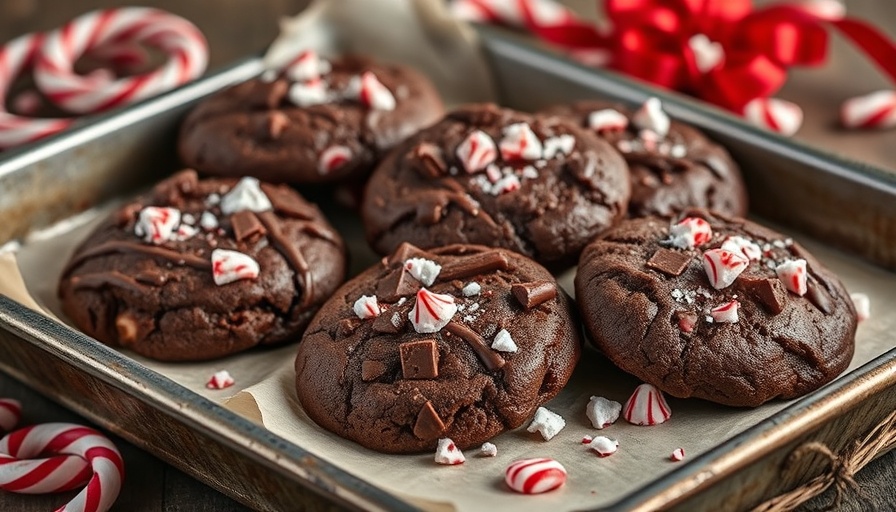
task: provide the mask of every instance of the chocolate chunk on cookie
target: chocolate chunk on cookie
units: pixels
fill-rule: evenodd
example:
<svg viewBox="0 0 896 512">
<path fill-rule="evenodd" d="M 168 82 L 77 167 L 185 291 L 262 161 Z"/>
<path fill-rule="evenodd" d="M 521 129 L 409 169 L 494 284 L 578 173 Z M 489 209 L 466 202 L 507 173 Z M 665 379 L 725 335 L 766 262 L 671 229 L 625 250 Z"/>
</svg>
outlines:
<svg viewBox="0 0 896 512">
<path fill-rule="evenodd" d="M 299 346 L 296 362 L 297 395 L 309 417 L 326 429 L 374 450 L 395 454 L 434 450 L 440 437 L 449 437 L 463 448 L 477 445 L 501 432 L 521 426 L 541 404 L 555 396 L 567 382 L 580 355 L 582 341 L 568 296 L 557 288 L 557 283 L 543 267 L 523 256 L 509 251 L 474 245 L 455 245 L 424 251 L 405 244 L 392 255 L 341 287 L 314 318 Z M 352 329 L 339 327 L 351 322 Z M 396 284 L 414 282 L 414 286 Z"/>
<path fill-rule="evenodd" d="M 557 106 L 544 110 L 543 114 L 564 116 L 597 134 L 609 142 L 623 154 L 629 166 L 632 179 L 632 196 L 629 205 L 630 214 L 635 217 L 657 215 L 670 217 L 688 207 L 704 207 L 730 215 L 741 216 L 747 214 L 747 194 L 739 168 L 724 148 L 708 139 L 703 133 L 689 126 L 669 119 L 663 111 L 658 99 L 652 98 L 636 111 L 609 102 L 587 101 Z"/>
<path fill-rule="evenodd" d="M 486 104 L 464 106 L 400 146 L 377 168 L 368 184 L 362 207 L 362 215 L 369 243 L 378 253 L 389 253 L 406 240 L 422 248 L 454 243 L 471 243 L 512 249 L 551 267 L 570 265 L 590 239 L 616 222 L 625 214 L 630 188 L 625 162 L 609 144 L 570 122 L 554 117 L 534 116 Z"/>
<path fill-rule="evenodd" d="M 255 178 L 198 180 L 194 171 L 184 171 L 157 185 L 151 192 L 113 213 L 76 249 L 61 278 L 59 290 L 63 310 L 79 329 L 105 343 L 126 348 L 156 360 L 191 361 L 221 357 L 254 347 L 298 340 L 314 313 L 344 280 L 346 268 L 344 243 L 316 208 L 289 188 L 260 183 Z"/>
<path fill-rule="evenodd" d="M 186 165 L 209 175 L 240 177 L 251 176 L 274 182 L 307 183 L 334 182 L 366 177 L 386 151 L 419 129 L 436 121 L 443 114 L 443 106 L 435 88 L 424 76 L 407 67 L 381 64 L 362 57 L 348 56 L 327 61 L 306 50 L 281 70 L 272 70 L 261 76 L 225 90 L 204 101 L 188 115 L 181 128 L 178 147 L 181 158 Z"/>
<path fill-rule="evenodd" d="M 582 254 L 574 283 L 585 326 L 596 346 L 620 368 L 676 397 L 697 397 L 732 406 L 757 406 L 769 400 L 794 398 L 815 390 L 845 370 L 853 356 L 857 317 L 851 298 L 837 278 L 802 247 L 780 234 L 746 220 L 692 208 L 670 224 L 669 219 L 650 217 L 625 221 L 588 246 Z"/>
</svg>

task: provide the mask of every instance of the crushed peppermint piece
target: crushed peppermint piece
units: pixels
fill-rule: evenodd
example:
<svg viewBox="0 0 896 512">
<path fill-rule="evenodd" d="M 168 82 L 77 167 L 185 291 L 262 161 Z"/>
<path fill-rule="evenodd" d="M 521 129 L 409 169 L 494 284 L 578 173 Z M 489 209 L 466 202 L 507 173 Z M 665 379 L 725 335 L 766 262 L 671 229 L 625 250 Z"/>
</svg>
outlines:
<svg viewBox="0 0 896 512">
<path fill-rule="evenodd" d="M 746 238 L 739 236 L 728 236 L 723 242 L 720 248 L 735 253 L 739 253 L 751 261 L 759 261 L 762 256 L 762 249 L 755 243 Z"/>
<path fill-rule="evenodd" d="M 494 183 L 501 179 L 502 175 L 502 171 L 497 165 L 493 164 L 489 164 L 486 168 L 486 176 L 491 183 Z"/>
<path fill-rule="evenodd" d="M 588 127 L 598 132 L 613 131 L 620 131 L 625 129 L 628 125 L 629 121 L 627 116 L 616 110 L 612 109 L 602 109 L 590 113 L 588 117 Z"/>
<path fill-rule="evenodd" d="M 657 134 L 660 138 L 664 138 L 668 133 L 671 122 L 669 118 L 663 110 L 662 105 L 659 99 L 655 97 L 650 97 L 632 116 L 632 123 L 641 130 L 649 130 Z"/>
<path fill-rule="evenodd" d="M 327 103 L 329 100 L 326 88 L 324 84 L 320 79 L 306 82 L 298 82 L 291 84 L 288 90 L 288 97 L 291 102 L 299 107 L 307 107 Z"/>
<path fill-rule="evenodd" d="M 850 297 L 855 307 L 857 313 L 857 317 L 860 322 L 870 318 L 870 299 L 868 295 L 864 293 L 851 293 Z"/>
<path fill-rule="evenodd" d="M 649 426 L 660 424 L 671 418 L 671 410 L 668 405 L 662 392 L 649 384 L 645 383 L 638 386 L 626 403 L 623 409 L 623 417 L 630 423 L 634 425 Z"/>
<path fill-rule="evenodd" d="M 501 329 L 495 336 L 494 340 L 491 346 L 492 349 L 497 351 L 513 353 L 517 352 L 518 348 L 507 329 Z"/>
<path fill-rule="evenodd" d="M 374 73 L 367 71 L 360 76 L 352 78 L 348 86 L 348 93 L 356 98 L 364 105 L 371 109 L 389 111 L 396 109 L 396 101 L 394 96 L 390 90 L 378 79 Z"/>
<path fill-rule="evenodd" d="M 725 288 L 732 284 L 741 273 L 746 269 L 749 264 L 749 260 L 740 254 L 722 249 L 711 249 L 703 253 L 703 259 L 704 269 L 711 285 L 717 290 Z"/>
<path fill-rule="evenodd" d="M 262 190 L 258 179 L 251 177 L 244 177 L 226 194 L 221 198 L 220 203 L 221 212 L 225 215 L 230 215 L 237 212 L 245 210 L 256 212 L 262 212 L 272 209 L 272 204 L 266 195 Z"/>
<path fill-rule="evenodd" d="M 218 390 L 224 389 L 234 385 L 235 381 L 227 370 L 222 370 L 213 374 L 206 383 L 206 387 L 209 389 Z"/>
<path fill-rule="evenodd" d="M 683 448 L 675 448 L 670 455 L 670 460 L 675 462 L 679 462 L 685 459 L 685 453 Z"/>
<path fill-rule="evenodd" d="M 524 123 L 514 123 L 504 128 L 504 135 L 499 144 L 500 153 L 503 159 L 508 162 L 522 160 L 535 161 L 542 157 L 543 151 L 541 142 L 528 124 Z"/>
<path fill-rule="evenodd" d="M 673 246 L 682 249 L 689 249 L 706 243 L 710 241 L 712 236 L 712 231 L 711 227 L 707 221 L 698 217 L 687 217 L 670 227 L 669 231 L 670 235 L 669 243 Z"/>
<path fill-rule="evenodd" d="M 172 238 L 172 236 L 180 223 L 181 213 L 177 208 L 148 206 L 141 210 L 134 228 L 135 235 L 142 237 L 144 241 L 150 243 L 158 245 L 163 243 Z"/>
<path fill-rule="evenodd" d="M 586 407 L 586 415 L 595 429 L 603 429 L 615 423 L 619 416 L 623 406 L 618 402 L 606 399 L 607 398 L 596 396 L 591 396 L 590 400 Z"/>
<path fill-rule="evenodd" d="M 543 407 L 538 407 L 532 420 L 526 430 L 531 433 L 539 432 L 545 441 L 548 441 L 554 437 L 565 427 L 566 423 L 564 419 L 559 415 Z"/>
<path fill-rule="evenodd" d="M 472 303 L 469 308 L 469 312 L 471 313 L 475 312 L 479 309 L 480 305 L 479 303 Z"/>
<path fill-rule="evenodd" d="M 710 309 L 710 315 L 715 323 L 737 323 L 739 319 L 738 314 L 740 303 L 736 300 L 732 300 L 717 307 Z"/>
<path fill-rule="evenodd" d="M 589 444 L 593 439 L 593 437 L 589 435 L 584 435 L 581 441 L 581 444 Z"/>
<path fill-rule="evenodd" d="M 779 279 L 789 291 L 802 297 L 808 291 L 807 274 L 807 262 L 803 259 L 795 259 L 786 261 L 776 266 L 775 270 Z"/>
<path fill-rule="evenodd" d="M 419 281 L 425 286 L 431 286 L 438 276 L 442 267 L 438 264 L 431 260 L 423 258 L 410 258 L 404 262 L 404 266 L 410 275 Z"/>
<path fill-rule="evenodd" d="M 351 161 L 353 154 L 349 147 L 342 145 L 334 145 L 327 148 L 321 153 L 318 165 L 318 172 L 322 175 L 328 175 Z"/>
<path fill-rule="evenodd" d="M 445 294 L 438 294 L 430 291 L 423 286 L 416 294 L 416 301 L 408 317 L 417 333 L 434 333 L 439 331 L 450 321 L 457 311 L 457 307 L 453 296 Z"/>
<path fill-rule="evenodd" d="M 522 168 L 521 172 L 521 176 L 526 179 L 537 179 L 539 176 L 538 170 L 534 166 L 530 165 L 527 165 Z"/>
<path fill-rule="evenodd" d="M 530 458 L 515 461 L 508 466 L 505 471 L 505 482 L 511 490 L 523 494 L 539 494 L 551 491 L 563 486 L 567 478 L 567 471 L 558 461 L 548 458 Z"/>
<path fill-rule="evenodd" d="M 549 160 L 562 155 L 569 155 L 574 149 L 576 140 L 574 136 L 567 134 L 546 138 L 543 143 L 543 158 Z"/>
<path fill-rule="evenodd" d="M 495 457 L 497 454 L 497 447 L 493 444 L 489 442 L 486 442 L 481 445 L 480 451 L 481 455 L 487 457 Z"/>
<path fill-rule="evenodd" d="M 462 294 L 466 297 L 478 296 L 481 292 L 481 285 L 476 282 L 469 282 L 462 290 Z"/>
<path fill-rule="evenodd" d="M 196 219 L 194 215 L 188 213 L 184 213 L 181 217 L 181 222 L 188 225 L 195 225 L 196 221 Z"/>
<path fill-rule="evenodd" d="M 380 314 L 382 310 L 375 295 L 371 296 L 363 295 L 356 300 L 353 306 L 353 311 L 359 318 L 364 319 L 374 318 Z"/>
<path fill-rule="evenodd" d="M 436 450 L 434 459 L 436 463 L 444 465 L 456 465 L 465 463 L 465 458 L 462 452 L 450 438 L 443 438 L 438 440 L 438 445 Z"/>
<path fill-rule="evenodd" d="M 202 228 L 208 231 L 214 230 L 218 227 L 219 223 L 217 217 L 212 213 L 208 211 L 204 211 L 201 216 L 199 223 Z"/>
<path fill-rule="evenodd" d="M 207 206 L 212 206 L 217 205 L 219 204 L 221 200 L 221 196 L 216 193 L 212 193 L 206 198 L 205 202 Z"/>
<path fill-rule="evenodd" d="M 320 60 L 315 50 L 304 50 L 297 55 L 285 68 L 285 75 L 287 79 L 300 82 L 317 80 L 321 74 Z"/>
<path fill-rule="evenodd" d="M 589 449 L 593 450 L 599 457 L 607 457 L 615 453 L 618 449 L 618 441 L 604 436 L 595 436 L 588 445 Z"/>
<path fill-rule="evenodd" d="M 681 144 L 676 144 L 671 147 L 669 152 L 672 157 L 677 158 L 684 158 L 687 154 L 687 147 Z"/>
<path fill-rule="evenodd" d="M 171 236 L 172 240 L 180 241 L 184 241 L 189 239 L 196 235 L 200 231 L 196 227 L 189 225 L 185 224 L 181 224 L 177 229 Z"/>
<path fill-rule="evenodd" d="M 491 170 L 491 165 L 496 160 L 498 153 L 495 143 L 489 135 L 479 129 L 469 133 L 456 149 L 456 155 L 467 173 L 475 173 L 487 168 Z M 496 171 L 488 171 L 487 172 L 493 173 Z"/>
<path fill-rule="evenodd" d="M 213 280 L 217 286 L 225 285 L 239 280 L 248 279 L 254 279 L 258 277 L 260 270 L 258 263 L 252 257 L 237 251 L 221 249 L 215 249 L 211 255 Z"/>
</svg>

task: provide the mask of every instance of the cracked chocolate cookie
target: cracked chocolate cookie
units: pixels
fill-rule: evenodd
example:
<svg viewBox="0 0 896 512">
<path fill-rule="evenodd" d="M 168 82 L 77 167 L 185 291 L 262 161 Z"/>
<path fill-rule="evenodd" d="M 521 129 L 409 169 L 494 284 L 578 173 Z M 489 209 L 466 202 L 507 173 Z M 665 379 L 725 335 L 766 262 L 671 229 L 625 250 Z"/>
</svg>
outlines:
<svg viewBox="0 0 896 512">
<path fill-rule="evenodd" d="M 449 114 L 437 124 L 420 132 L 391 153 L 376 170 L 369 181 L 362 206 L 362 214 L 368 241 L 378 253 L 387 254 L 406 241 L 421 247 L 434 247 L 454 243 L 480 244 L 514 250 L 554 268 L 572 264 L 587 242 L 624 216 L 630 191 L 626 163 L 609 144 L 571 122 L 555 117 L 534 116 L 486 104 L 465 106 Z"/>
<path fill-rule="evenodd" d="M 307 183 L 334 182 L 366 177 L 386 151 L 417 130 L 434 122 L 443 114 L 443 105 L 433 85 L 423 76 L 408 67 L 375 63 L 365 58 L 348 56 L 329 61 L 319 58 L 314 52 L 305 51 L 280 71 L 270 71 L 260 77 L 229 88 L 204 101 L 189 114 L 181 128 L 178 147 L 181 159 L 188 166 L 210 175 L 238 177 L 249 176 L 272 182 Z"/>
<path fill-rule="evenodd" d="M 64 312 L 80 330 L 109 345 L 123 347 L 156 360 L 189 361 L 217 358 L 254 347 L 298 340 L 314 313 L 344 280 L 346 263 L 343 241 L 314 206 L 287 187 L 259 183 L 255 178 L 198 180 L 194 171 L 184 171 L 157 185 L 150 193 L 125 205 L 111 215 L 77 248 L 62 275 L 58 290 Z"/>
<path fill-rule="evenodd" d="M 542 266 L 517 253 L 474 245 L 452 245 L 427 252 L 404 243 L 397 251 L 340 288 L 314 318 L 299 346 L 296 362 L 296 384 L 298 396 L 307 414 L 323 428 L 380 452 L 401 453 L 434 450 L 440 438 L 449 437 L 462 448 L 474 446 L 508 429 L 519 427 L 540 405 L 556 395 L 567 382 L 580 355 L 582 341 L 571 308 L 571 301 Z"/>
<path fill-rule="evenodd" d="M 790 399 L 815 390 L 845 370 L 852 359 L 857 318 L 851 299 L 837 278 L 803 248 L 785 236 L 749 221 L 695 209 L 685 211 L 678 222 L 656 217 L 627 220 L 588 246 L 581 257 L 575 281 L 577 300 L 593 343 L 622 369 L 676 397 L 696 397 L 728 405 L 754 407 L 773 399 Z"/>
<path fill-rule="evenodd" d="M 629 207 L 630 215 L 636 217 L 655 215 L 670 217 L 688 207 L 708 208 L 729 215 L 742 216 L 747 213 L 747 194 L 740 171 L 726 150 L 692 127 L 670 120 L 663 111 L 658 99 L 652 98 L 635 111 L 611 103 L 596 101 L 584 101 L 568 105 L 559 105 L 545 110 L 542 114 L 564 116 L 597 134 L 609 142 L 623 154 L 631 171 L 632 191 Z"/>
</svg>

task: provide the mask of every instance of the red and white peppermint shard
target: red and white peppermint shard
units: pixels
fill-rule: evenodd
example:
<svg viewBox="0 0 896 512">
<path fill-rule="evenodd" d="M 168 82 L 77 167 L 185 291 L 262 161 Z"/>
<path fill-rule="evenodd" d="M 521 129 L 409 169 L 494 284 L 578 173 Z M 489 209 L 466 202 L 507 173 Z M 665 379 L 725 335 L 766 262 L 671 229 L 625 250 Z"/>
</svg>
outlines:
<svg viewBox="0 0 896 512">
<path fill-rule="evenodd" d="M 216 285 L 225 285 L 240 280 L 257 278 L 260 272 L 260 268 L 257 262 L 249 256 L 240 252 L 236 251 L 221 249 L 215 249 L 212 253 L 211 257 L 213 278 Z"/>
<path fill-rule="evenodd" d="M 472 174 L 483 170 L 495 161 L 497 157 L 497 149 L 494 142 L 490 136 L 481 130 L 476 130 L 467 135 L 467 136 L 456 149 L 456 155 L 467 172 Z"/>
<path fill-rule="evenodd" d="M 559 433 L 566 425 L 566 423 L 563 417 L 543 407 L 538 407 L 532 421 L 526 430 L 531 433 L 539 432 L 545 441 L 549 441 Z"/>
<path fill-rule="evenodd" d="M 541 142 L 528 124 L 524 123 L 515 123 L 504 128 L 502 140 L 499 143 L 499 148 L 502 158 L 507 162 L 522 160 L 534 161 L 540 159 L 543 153 L 543 148 Z"/>
<path fill-rule="evenodd" d="M 259 180 L 251 177 L 244 177 L 226 194 L 220 200 L 220 206 L 221 212 L 225 215 L 230 215 L 239 211 L 246 210 L 257 212 L 267 211 L 272 209 L 272 205 L 269 199 L 261 188 Z"/>
<path fill-rule="evenodd" d="M 618 449 L 618 442 L 617 440 L 602 436 L 597 436 L 592 439 L 588 445 L 589 449 L 593 450 L 599 457 L 607 457 L 615 453 Z"/>
<path fill-rule="evenodd" d="M 510 464 L 505 471 L 505 482 L 511 490 L 523 494 L 538 494 L 548 492 L 560 488 L 566 482 L 567 472 L 563 465 L 555 460 L 548 458 L 531 458 L 516 461 Z"/>
<path fill-rule="evenodd" d="M 850 296 L 857 313 L 857 317 L 860 322 L 870 318 L 870 299 L 867 294 L 861 293 L 851 293 Z"/>
<path fill-rule="evenodd" d="M 456 465 L 465 463 L 465 458 L 462 452 L 450 438 L 443 438 L 438 440 L 438 445 L 436 450 L 434 459 L 436 463 L 444 465 Z"/>
<path fill-rule="evenodd" d="M 697 68 L 701 73 L 705 73 L 716 67 L 724 59 L 724 51 L 722 45 L 715 41 L 710 40 L 706 35 L 701 33 L 693 36 L 688 40 L 688 46 L 694 57 L 694 62 Z"/>
<path fill-rule="evenodd" d="M 685 459 L 685 453 L 683 448 L 675 448 L 670 455 L 670 460 L 675 462 L 679 462 Z"/>
<path fill-rule="evenodd" d="M 361 319 L 369 319 L 378 316 L 382 311 L 376 296 L 371 296 L 363 295 L 354 302 L 353 309 L 354 313 Z"/>
<path fill-rule="evenodd" d="M 807 262 L 803 259 L 797 259 L 784 262 L 778 265 L 775 269 L 777 275 L 779 279 L 790 292 L 802 296 L 807 292 Z"/>
<path fill-rule="evenodd" d="M 213 374 L 206 383 L 207 389 L 219 390 L 231 387 L 235 384 L 235 380 L 226 369 Z"/>
<path fill-rule="evenodd" d="M 670 227 L 670 243 L 674 246 L 683 249 L 689 249 L 701 245 L 710 241 L 712 236 L 712 230 L 710 224 L 704 219 L 697 217 L 687 217 Z"/>
<path fill-rule="evenodd" d="M 588 127 L 598 132 L 619 131 L 625 130 L 629 122 L 627 116 L 613 109 L 602 109 L 590 113 L 588 117 Z"/>
<path fill-rule="evenodd" d="M 634 425 L 649 426 L 660 424 L 671 418 L 671 411 L 661 391 L 658 390 L 652 385 L 645 383 L 637 387 L 626 403 L 623 409 L 623 417 L 630 423 Z"/>
<path fill-rule="evenodd" d="M 359 77 L 353 79 L 350 89 L 357 92 L 358 100 L 364 105 L 372 109 L 390 111 L 395 109 L 396 105 L 396 101 L 391 91 L 383 84 L 379 80 L 372 72 L 366 71 Z"/>
<path fill-rule="evenodd" d="M 285 69 L 285 75 L 289 80 L 303 82 L 316 80 L 320 78 L 321 72 L 320 60 L 317 53 L 312 50 L 306 50 L 299 53 L 292 61 L 288 63 Z"/>
<path fill-rule="evenodd" d="M 148 206 L 141 210 L 134 228 L 135 235 L 142 237 L 145 242 L 158 245 L 167 241 L 175 234 L 176 230 L 180 223 L 181 212 L 177 209 L 168 207 L 162 207 Z"/>
<path fill-rule="evenodd" d="M 315 79 L 307 82 L 297 82 L 290 85 L 287 95 L 290 102 L 299 107 L 308 107 L 323 104 L 328 102 L 327 92 L 323 81 L 319 79 Z"/>
<path fill-rule="evenodd" d="M 642 105 L 632 116 L 632 123 L 638 128 L 642 130 L 648 130 L 657 134 L 660 138 L 664 138 L 668 133 L 671 123 L 670 119 L 663 110 L 661 102 L 658 98 L 652 97 L 645 101 Z"/>
<path fill-rule="evenodd" d="M 759 261 L 762 256 L 762 251 L 759 245 L 746 238 L 739 236 L 728 236 L 723 242 L 720 248 L 735 253 L 739 253 L 751 261 Z"/>
<path fill-rule="evenodd" d="M 506 174 L 499 179 L 490 189 L 490 194 L 497 196 L 502 194 L 516 191 L 521 188 L 521 183 L 518 177 L 514 174 Z"/>
<path fill-rule="evenodd" d="M 622 407 L 620 403 L 602 397 L 592 396 L 586 407 L 586 415 L 595 429 L 601 429 L 605 428 L 616 422 L 620 414 Z"/>
<path fill-rule="evenodd" d="M 716 289 L 722 289 L 732 284 L 739 275 L 746 269 L 749 264 L 749 260 L 740 254 L 722 249 L 711 249 L 703 253 L 703 261 L 704 269 L 711 285 Z"/>
<path fill-rule="evenodd" d="M 588 435 L 584 435 L 581 441 L 581 444 L 588 444 L 593 440 L 592 436 Z"/>
<path fill-rule="evenodd" d="M 487 457 L 495 457 L 497 454 L 497 448 L 494 444 L 489 442 L 486 442 L 481 445 L 480 451 L 481 455 Z"/>
<path fill-rule="evenodd" d="M 408 317 L 417 333 L 434 333 L 440 331 L 453 317 L 458 310 L 453 296 L 445 294 L 439 294 L 432 292 L 425 288 L 421 288 L 417 293 L 415 305 L 409 313 Z"/>
<path fill-rule="evenodd" d="M 105 437 L 95 430 L 77 425 L 62 423 L 50 423 L 23 428 L 11 433 L 0 441 L 0 489 L 19 493 L 34 494 L 51 493 L 74 489 L 86 483 L 86 487 L 69 502 L 58 510 L 73 512 L 104 512 L 110 509 L 119 493 L 124 474 L 123 460 L 116 447 Z"/>
<path fill-rule="evenodd" d="M 775 98 L 757 98 L 747 103 L 743 111 L 744 118 L 750 123 L 756 126 L 774 131 L 786 136 L 793 135 L 801 126 L 803 119 L 803 111 L 799 106 L 793 103 Z"/>
<path fill-rule="evenodd" d="M 321 153 L 318 165 L 318 170 L 321 175 L 328 175 L 343 166 L 351 160 L 352 156 L 352 152 L 350 148 L 342 145 L 335 145 L 327 148 Z"/>
<path fill-rule="evenodd" d="M 518 351 L 518 347 L 510 334 L 506 329 L 502 329 L 496 334 L 491 346 L 491 348 L 496 351 L 510 353 L 515 353 Z"/>
<path fill-rule="evenodd" d="M 888 128 L 896 126 L 896 91 L 888 90 L 883 90 L 850 99 L 843 103 L 840 110 L 840 121 L 846 128 Z"/>
<path fill-rule="evenodd" d="M 697 319 L 696 315 L 680 315 L 678 321 L 678 326 L 681 331 L 685 333 L 689 333 L 693 332 L 696 325 L 696 321 Z"/>
<path fill-rule="evenodd" d="M 567 134 L 546 138 L 543 143 L 543 158 L 548 160 L 556 157 L 560 155 L 569 155 L 574 150 L 576 140 L 574 136 Z"/>
<path fill-rule="evenodd" d="M 10 399 L 0 399 L 0 431 L 10 431 L 19 422 L 21 415 L 21 405 L 18 401 Z"/>
<path fill-rule="evenodd" d="M 409 258 L 404 264 L 406 269 L 410 275 L 419 281 L 425 286 L 431 286 L 441 271 L 441 266 L 431 260 L 423 258 Z"/>
<path fill-rule="evenodd" d="M 740 304 L 737 300 L 732 300 L 724 304 L 710 310 L 710 315 L 714 322 L 719 323 L 737 323 L 739 319 L 738 312 Z"/>
</svg>

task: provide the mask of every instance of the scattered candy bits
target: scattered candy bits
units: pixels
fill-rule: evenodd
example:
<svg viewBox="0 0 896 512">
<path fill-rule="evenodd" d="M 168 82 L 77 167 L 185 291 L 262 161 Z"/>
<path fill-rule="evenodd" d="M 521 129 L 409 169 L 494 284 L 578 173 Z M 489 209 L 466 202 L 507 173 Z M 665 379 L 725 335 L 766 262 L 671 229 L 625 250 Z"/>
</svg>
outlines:
<svg viewBox="0 0 896 512">
<path fill-rule="evenodd" d="M 591 396 L 590 400 L 586 407 L 586 415 L 591 422 L 594 428 L 599 429 L 603 429 L 615 423 L 619 416 L 623 406 L 618 402 L 609 400 L 603 397 Z"/>
<path fill-rule="evenodd" d="M 461 143 L 456 150 L 456 154 L 467 173 L 475 173 L 483 170 L 495 161 L 497 157 L 497 149 L 495 144 L 489 135 L 480 130 L 475 130 L 468 135 Z"/>
<path fill-rule="evenodd" d="M 354 302 L 353 307 L 354 313 L 361 319 L 367 319 L 376 317 L 382 312 L 376 296 L 371 296 L 363 295 Z"/>
<path fill-rule="evenodd" d="M 698 217 L 687 217 L 670 227 L 670 238 L 669 243 L 673 246 L 682 249 L 689 249 L 703 244 L 709 242 L 712 236 L 712 232 L 711 227 L 707 221 Z"/>
<path fill-rule="evenodd" d="M 145 242 L 157 245 L 164 243 L 173 237 L 180 222 L 181 213 L 177 208 L 148 206 L 140 211 L 137 222 L 134 227 L 134 232 L 137 236 L 142 237 Z"/>
<path fill-rule="evenodd" d="M 683 448 L 675 448 L 670 455 L 670 460 L 675 462 L 679 462 L 683 460 L 685 457 L 685 453 Z"/>
<path fill-rule="evenodd" d="M 439 294 L 432 292 L 425 288 L 421 288 L 417 293 L 415 305 L 409 313 L 408 317 L 417 333 L 434 333 L 439 331 L 450 321 L 457 311 L 457 307 L 453 296 L 445 294 Z"/>
<path fill-rule="evenodd" d="M 720 248 L 734 253 L 738 253 L 742 255 L 752 262 L 761 260 L 762 254 L 762 250 L 757 244 L 741 236 L 728 236 L 723 242 Z"/>
<path fill-rule="evenodd" d="M 671 411 L 662 393 L 652 385 L 645 383 L 638 386 L 626 403 L 623 410 L 623 417 L 630 423 L 634 425 L 651 426 L 663 423 L 671 418 Z"/>
<path fill-rule="evenodd" d="M 536 411 L 535 415 L 529 426 L 527 427 L 527 431 L 531 433 L 538 432 L 541 434 L 545 441 L 548 441 L 558 434 L 564 428 L 566 424 L 565 420 L 559 415 L 543 407 L 539 407 Z"/>
<path fill-rule="evenodd" d="M 870 300 L 867 294 L 861 293 L 851 293 L 850 296 L 857 312 L 857 317 L 860 322 L 870 318 Z"/>
<path fill-rule="evenodd" d="M 779 279 L 789 291 L 797 295 L 802 296 L 808 291 L 807 280 L 807 263 L 804 259 L 788 260 L 780 264 L 775 269 L 776 273 Z"/>
<path fill-rule="evenodd" d="M 624 130 L 628 124 L 628 118 L 623 114 L 613 109 L 602 109 L 590 113 L 588 117 L 588 127 L 598 132 L 617 131 Z"/>
<path fill-rule="evenodd" d="M 527 123 L 515 123 L 504 128 L 504 136 L 499 145 L 500 152 L 503 159 L 509 162 L 521 160 L 535 161 L 542 157 L 542 143 Z"/>
<path fill-rule="evenodd" d="M 652 97 L 645 101 L 639 109 L 632 115 L 632 123 L 640 129 L 652 131 L 662 138 L 668 134 L 671 122 L 669 118 L 662 109 L 662 104 L 658 98 Z"/>
<path fill-rule="evenodd" d="M 216 285 L 222 286 L 239 280 L 248 279 L 254 279 L 258 277 L 260 270 L 258 263 L 252 257 L 237 251 L 221 249 L 215 249 L 211 255 L 213 279 Z"/>
<path fill-rule="evenodd" d="M 207 382 L 206 385 L 207 389 L 219 390 L 231 387 L 235 384 L 235 381 L 227 370 L 221 370 L 212 375 Z"/>
<path fill-rule="evenodd" d="M 254 212 L 261 212 L 273 209 L 272 205 L 265 193 L 261 189 L 259 180 L 251 177 L 244 177 L 226 194 L 220 200 L 220 206 L 222 214 L 229 215 L 240 211 L 247 210 Z"/>
<path fill-rule="evenodd" d="M 327 148 L 321 153 L 318 168 L 320 175 L 327 175 L 343 166 L 352 159 L 352 153 L 351 149 L 343 145 L 334 145 Z"/>
<path fill-rule="evenodd" d="M 501 329 L 495 336 L 491 346 L 492 349 L 501 352 L 513 353 L 517 352 L 518 348 L 507 329 Z"/>
<path fill-rule="evenodd" d="M 465 458 L 462 452 L 450 438 L 443 438 L 438 440 L 438 445 L 436 450 L 434 459 L 436 463 L 444 465 L 457 465 L 465 463 Z"/>
<path fill-rule="evenodd" d="M 736 300 L 732 300 L 724 304 L 710 310 L 710 315 L 713 321 L 717 323 L 737 323 L 739 319 L 738 314 L 740 303 Z"/>
<path fill-rule="evenodd" d="M 509 488 L 516 492 L 523 494 L 538 494 L 548 492 L 563 486 L 566 481 L 567 475 L 566 469 L 558 461 L 548 458 L 531 458 L 516 461 L 510 464 L 505 471 L 505 481 Z"/>
<path fill-rule="evenodd" d="M 716 289 L 722 289 L 730 286 L 749 264 L 749 260 L 740 254 L 722 249 L 711 249 L 703 253 L 703 259 L 704 269 L 711 285 Z"/>
<path fill-rule="evenodd" d="M 431 286 L 438 276 L 441 270 L 441 266 L 430 260 L 422 258 L 409 258 L 404 264 L 406 269 L 410 275 L 419 281 L 425 286 Z"/>
<path fill-rule="evenodd" d="M 588 443 L 588 447 L 600 457 L 607 457 L 615 453 L 618 449 L 618 442 L 617 440 L 602 436 L 596 436 Z"/>
<path fill-rule="evenodd" d="M 480 449 L 481 455 L 487 457 L 495 457 L 497 454 L 497 447 L 493 444 L 489 442 L 484 442 Z"/>
</svg>

